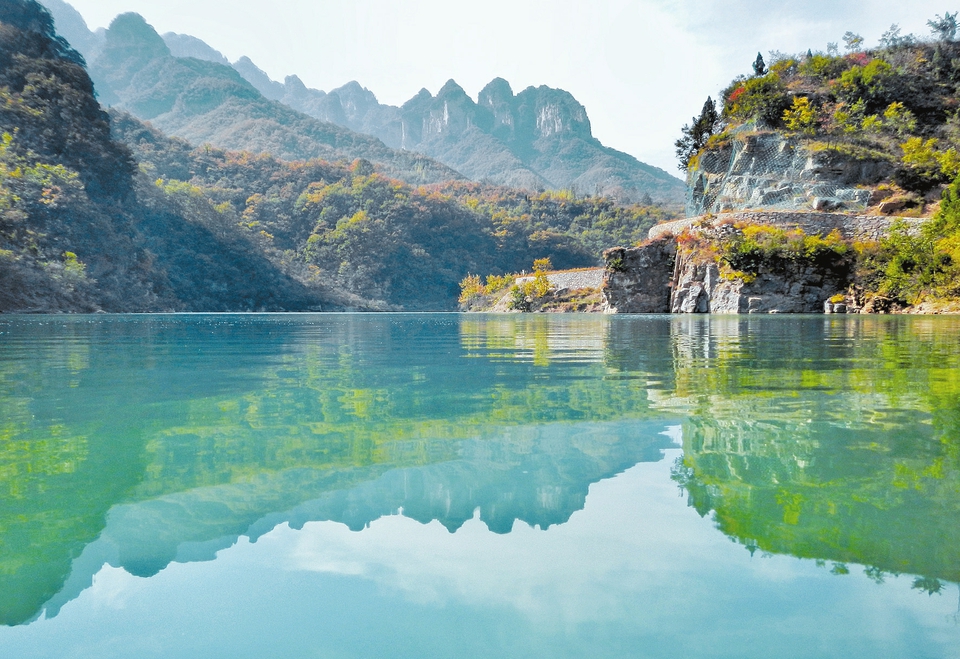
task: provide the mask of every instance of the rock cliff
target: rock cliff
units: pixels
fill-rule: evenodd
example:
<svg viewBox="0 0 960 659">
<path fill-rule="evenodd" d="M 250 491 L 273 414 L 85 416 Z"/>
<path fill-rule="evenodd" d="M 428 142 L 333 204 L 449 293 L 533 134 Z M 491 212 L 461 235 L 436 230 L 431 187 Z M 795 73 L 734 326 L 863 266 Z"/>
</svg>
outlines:
<svg viewBox="0 0 960 659">
<path fill-rule="evenodd" d="M 856 186 L 875 184 L 891 174 L 892 165 L 884 160 L 855 158 L 831 149 L 816 150 L 774 132 L 743 132 L 734 134 L 719 147 L 707 150 L 692 160 L 688 172 L 686 213 L 691 216 L 728 211 L 766 209 L 819 211 L 863 211 L 871 202 L 871 191 Z"/>
<path fill-rule="evenodd" d="M 671 292 L 677 249 L 673 237 L 650 242 L 637 248 L 614 248 L 604 252 L 606 267 L 602 286 L 603 308 L 606 313 L 668 313 L 671 307 Z"/>
<path fill-rule="evenodd" d="M 785 262 L 764 267 L 749 281 L 743 278 L 727 279 L 721 277 L 716 263 L 700 263 L 686 255 L 680 255 L 676 264 L 669 311 L 673 313 L 703 313 L 726 314 L 763 313 L 823 313 L 825 301 L 836 294 L 844 292 L 849 284 L 849 274 L 841 269 L 835 270 L 804 264 Z"/>
<path fill-rule="evenodd" d="M 850 263 L 842 258 L 822 262 L 775 257 L 764 259 L 752 273 L 724 274 L 709 249 L 678 249 L 674 236 L 665 236 L 634 248 L 613 248 L 604 253 L 606 266 L 602 292 L 604 313 L 692 313 L 735 314 L 758 313 L 822 313 L 829 298 L 847 291 L 851 276 Z M 706 230 L 731 233 L 739 230 L 729 225 Z"/>
</svg>

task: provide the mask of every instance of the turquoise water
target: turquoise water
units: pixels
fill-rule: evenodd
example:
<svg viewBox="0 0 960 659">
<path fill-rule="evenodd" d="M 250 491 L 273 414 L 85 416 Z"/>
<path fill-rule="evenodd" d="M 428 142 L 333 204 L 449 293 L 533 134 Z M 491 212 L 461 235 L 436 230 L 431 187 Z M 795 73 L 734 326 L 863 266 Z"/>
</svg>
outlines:
<svg viewBox="0 0 960 659">
<path fill-rule="evenodd" d="M 960 657 L 960 317 L 673 317 L 410 314 L 0 317 L 0 657 Z"/>
</svg>

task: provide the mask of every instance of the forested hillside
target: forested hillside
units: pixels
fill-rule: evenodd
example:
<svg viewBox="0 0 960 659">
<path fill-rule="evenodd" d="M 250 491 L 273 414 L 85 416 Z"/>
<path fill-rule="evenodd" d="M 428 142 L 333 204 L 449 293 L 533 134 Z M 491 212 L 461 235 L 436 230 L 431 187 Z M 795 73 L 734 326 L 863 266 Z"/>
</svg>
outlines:
<svg viewBox="0 0 960 659">
<path fill-rule="evenodd" d="M 472 272 L 515 272 L 529 268 L 536 258 L 550 258 L 557 267 L 577 267 L 598 264 L 601 249 L 626 241 L 635 242 L 657 221 L 674 217 L 657 206 L 620 206 L 605 198 L 578 198 L 568 192 L 533 194 L 518 190 L 462 183 L 414 187 L 380 174 L 370 162 L 359 160 L 349 165 L 319 161 L 286 163 L 270 156 L 192 147 L 182 140 L 168 138 L 129 115 L 113 113 L 116 137 L 130 146 L 144 171 L 168 197 L 197 208 L 216 209 L 218 216 L 239 227 L 276 258 L 288 264 L 304 264 L 308 278 L 364 298 L 407 309 L 455 309 L 460 279 Z"/>
<path fill-rule="evenodd" d="M 603 198 L 578 198 L 569 192 L 539 194 L 468 184 L 414 187 L 385 175 L 384 166 L 361 159 L 349 163 L 314 160 L 286 162 L 272 156 L 194 146 L 166 135 L 125 113 L 105 114 L 97 103 L 82 58 L 55 34 L 49 14 L 32 0 L 4 3 L 0 17 L 0 90 L 6 103 L 0 108 L 0 209 L 3 213 L 0 240 L 0 310 L 46 311 L 387 309 L 455 309 L 459 281 L 470 272 L 505 272 L 526 269 L 537 258 L 550 258 L 559 268 L 596 264 L 601 248 L 634 236 L 667 213 L 656 207 L 623 207 Z"/>
<path fill-rule="evenodd" d="M 128 148 L 111 139 L 109 119 L 96 102 L 82 57 L 55 34 L 50 15 L 32 0 L 9 0 L 0 6 L 0 133 L 0 310 L 43 311 L 132 311 L 308 308 L 320 304 L 323 292 L 298 282 L 254 249 L 254 242 L 233 227 L 198 221 L 182 211 L 136 173 L 138 167 Z"/>
</svg>

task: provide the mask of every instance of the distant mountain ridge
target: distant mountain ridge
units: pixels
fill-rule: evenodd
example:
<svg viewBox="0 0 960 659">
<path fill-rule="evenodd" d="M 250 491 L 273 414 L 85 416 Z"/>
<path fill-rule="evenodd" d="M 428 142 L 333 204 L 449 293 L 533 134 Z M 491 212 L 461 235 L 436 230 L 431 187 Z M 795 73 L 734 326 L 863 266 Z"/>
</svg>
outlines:
<svg viewBox="0 0 960 659">
<path fill-rule="evenodd" d="M 651 200 L 678 204 L 684 197 L 684 183 L 668 173 L 600 143 L 594 136 L 585 108 L 569 92 L 544 86 L 530 87 L 515 94 L 506 79 L 493 79 L 474 100 L 452 79 L 434 95 L 424 89 L 400 107 L 382 104 L 372 92 L 354 81 L 329 92 L 308 88 L 295 74 L 281 82 L 274 81 L 246 56 L 229 65 L 240 78 L 230 75 L 227 58 L 197 37 L 170 32 L 160 36 L 136 14 L 118 16 L 108 31 L 90 32 L 77 12 L 62 0 L 45 0 L 65 36 L 86 56 L 102 102 L 126 109 L 168 133 L 198 143 L 209 142 L 222 148 L 267 151 L 286 159 L 320 157 L 336 159 L 322 144 L 382 163 L 387 153 L 332 129 L 308 122 L 302 115 L 380 140 L 389 149 L 425 155 L 456 171 L 431 171 L 428 162 L 385 163 L 389 174 L 417 183 L 440 180 L 444 174 L 457 179 L 457 172 L 472 180 L 533 190 L 569 189 L 578 194 L 601 194 L 626 202 Z M 116 43 L 125 39 L 128 49 L 116 48 Z"/>
<path fill-rule="evenodd" d="M 199 40 L 177 35 L 167 35 L 181 53 L 184 49 L 207 58 L 175 57 L 164 39 L 137 13 L 120 14 L 102 34 L 90 33 L 82 19 L 69 12 L 70 8 L 59 0 L 49 0 L 55 18 L 66 12 L 69 28 L 67 40 L 90 36 L 94 45 L 83 54 L 101 103 L 128 111 L 170 135 L 180 137 L 194 144 L 208 144 L 225 149 L 269 153 L 284 160 L 307 160 L 317 158 L 335 162 L 365 159 L 378 164 L 384 174 L 416 185 L 464 179 L 460 173 L 422 154 L 389 148 L 376 138 L 302 114 L 283 104 L 266 98 L 234 69 L 216 60 Z"/>
</svg>

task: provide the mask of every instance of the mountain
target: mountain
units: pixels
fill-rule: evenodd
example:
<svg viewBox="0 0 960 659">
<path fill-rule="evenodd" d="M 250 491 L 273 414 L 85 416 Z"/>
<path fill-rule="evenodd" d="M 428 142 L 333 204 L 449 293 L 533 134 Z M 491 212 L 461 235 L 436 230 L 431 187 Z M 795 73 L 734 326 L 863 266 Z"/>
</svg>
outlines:
<svg viewBox="0 0 960 659">
<path fill-rule="evenodd" d="M 96 48 L 87 52 L 87 62 L 101 102 L 129 111 L 171 135 L 181 137 L 195 144 L 209 143 L 222 148 L 270 153 L 288 160 L 319 158 L 350 161 L 362 158 L 378 163 L 388 175 L 416 183 L 430 183 L 464 178 L 459 173 L 422 155 L 388 148 L 380 140 L 307 116 L 264 96 L 232 67 L 225 64 L 220 54 L 196 38 L 170 33 L 163 38 L 137 14 L 122 14 L 113 21 Z M 236 64 L 253 78 L 255 67 L 240 62 Z M 191 56 L 175 57 L 173 51 Z"/>
<path fill-rule="evenodd" d="M 229 61 L 219 52 L 201 40 L 188 35 L 169 32 L 162 35 L 162 39 L 169 49 L 172 55 L 179 58 L 189 57 L 228 65 Z"/>
<path fill-rule="evenodd" d="M 100 29 L 95 32 L 90 30 L 82 16 L 74 7 L 63 0 L 44 0 L 40 4 L 47 8 L 54 20 L 56 32 L 70 43 L 72 47 L 88 60 L 92 59 L 102 46 L 104 38 L 104 30 Z"/>
<path fill-rule="evenodd" d="M 488 84 L 474 102 L 454 80 L 448 81 L 434 96 L 425 88 L 400 107 L 380 104 L 374 94 L 354 81 L 328 93 L 306 87 L 297 76 L 288 76 L 282 84 L 272 80 L 248 61 L 233 65 L 244 77 L 263 92 L 304 113 L 381 139 L 387 146 L 421 152 L 461 172 L 472 180 L 528 189 L 571 189 L 580 194 L 601 194 L 625 201 L 639 201 L 647 196 L 668 203 L 680 201 L 684 193 L 683 183 L 667 173 L 602 144 L 594 137 L 586 110 L 569 92 L 544 86 L 529 87 L 515 95 L 509 83 L 499 77 Z"/>
<path fill-rule="evenodd" d="M 267 154 L 227 151 L 208 144 L 197 148 L 113 107 L 107 115 L 98 104 L 83 58 L 55 33 L 50 15 L 33 0 L 0 5 L 0 86 L 5 94 L 0 119 L 0 311 L 203 311 L 341 309 L 455 309 L 461 281 L 470 273 L 517 272 L 546 257 L 559 269 L 596 265 L 603 248 L 640 239 L 652 224 L 671 217 L 668 210 L 652 205 L 623 206 L 608 198 L 575 196 L 568 191 L 533 194 L 523 190 L 449 180 L 439 184 L 414 186 L 384 174 L 387 167 L 360 158 L 350 162 L 315 159 L 289 162 Z M 104 88 L 127 93 L 148 78 L 143 95 L 128 94 L 127 102 L 142 114 L 169 120 L 217 98 L 215 81 L 231 103 L 252 99 L 252 107 L 284 107 L 266 99 L 232 68 L 214 61 L 173 57 L 165 40 L 136 15 L 118 17 L 98 48 L 97 61 L 115 64 L 98 69 Z M 323 123 L 337 136 L 380 145 L 393 165 L 414 154 L 392 151 L 375 140 Z M 177 81 L 190 74 L 196 84 L 184 90 Z M 188 39 L 174 40 L 185 47 L 198 48 Z M 157 114 L 172 102 L 176 111 Z"/>
<path fill-rule="evenodd" d="M 373 93 L 354 81 L 329 92 L 308 88 L 296 75 L 278 83 L 245 56 L 229 66 L 240 78 L 228 71 L 226 57 L 196 37 L 171 32 L 161 37 L 136 14 L 120 15 L 103 35 L 84 34 L 62 0 L 46 0 L 71 26 L 70 43 L 95 43 L 96 48 L 85 52 L 102 101 L 130 111 L 168 133 L 196 143 L 208 142 L 222 148 L 269 152 L 286 159 L 361 157 L 383 164 L 386 173 L 416 183 L 458 178 L 455 171 L 475 181 L 534 190 L 571 190 L 578 194 L 602 194 L 626 203 L 647 200 L 676 204 L 684 199 L 684 185 L 680 180 L 625 153 L 605 146 L 593 136 L 586 110 L 569 92 L 544 86 L 527 88 L 515 95 L 508 82 L 499 78 L 490 82 L 474 101 L 452 79 L 434 96 L 424 89 L 400 107 L 381 104 Z M 403 152 L 424 154 L 456 171 L 437 169 L 432 160 L 392 154 L 384 146 Z M 377 138 L 382 144 L 367 141 L 341 129 Z M 190 57 L 204 63 L 187 62 Z M 324 123 L 309 122 L 307 116 Z"/>
</svg>

